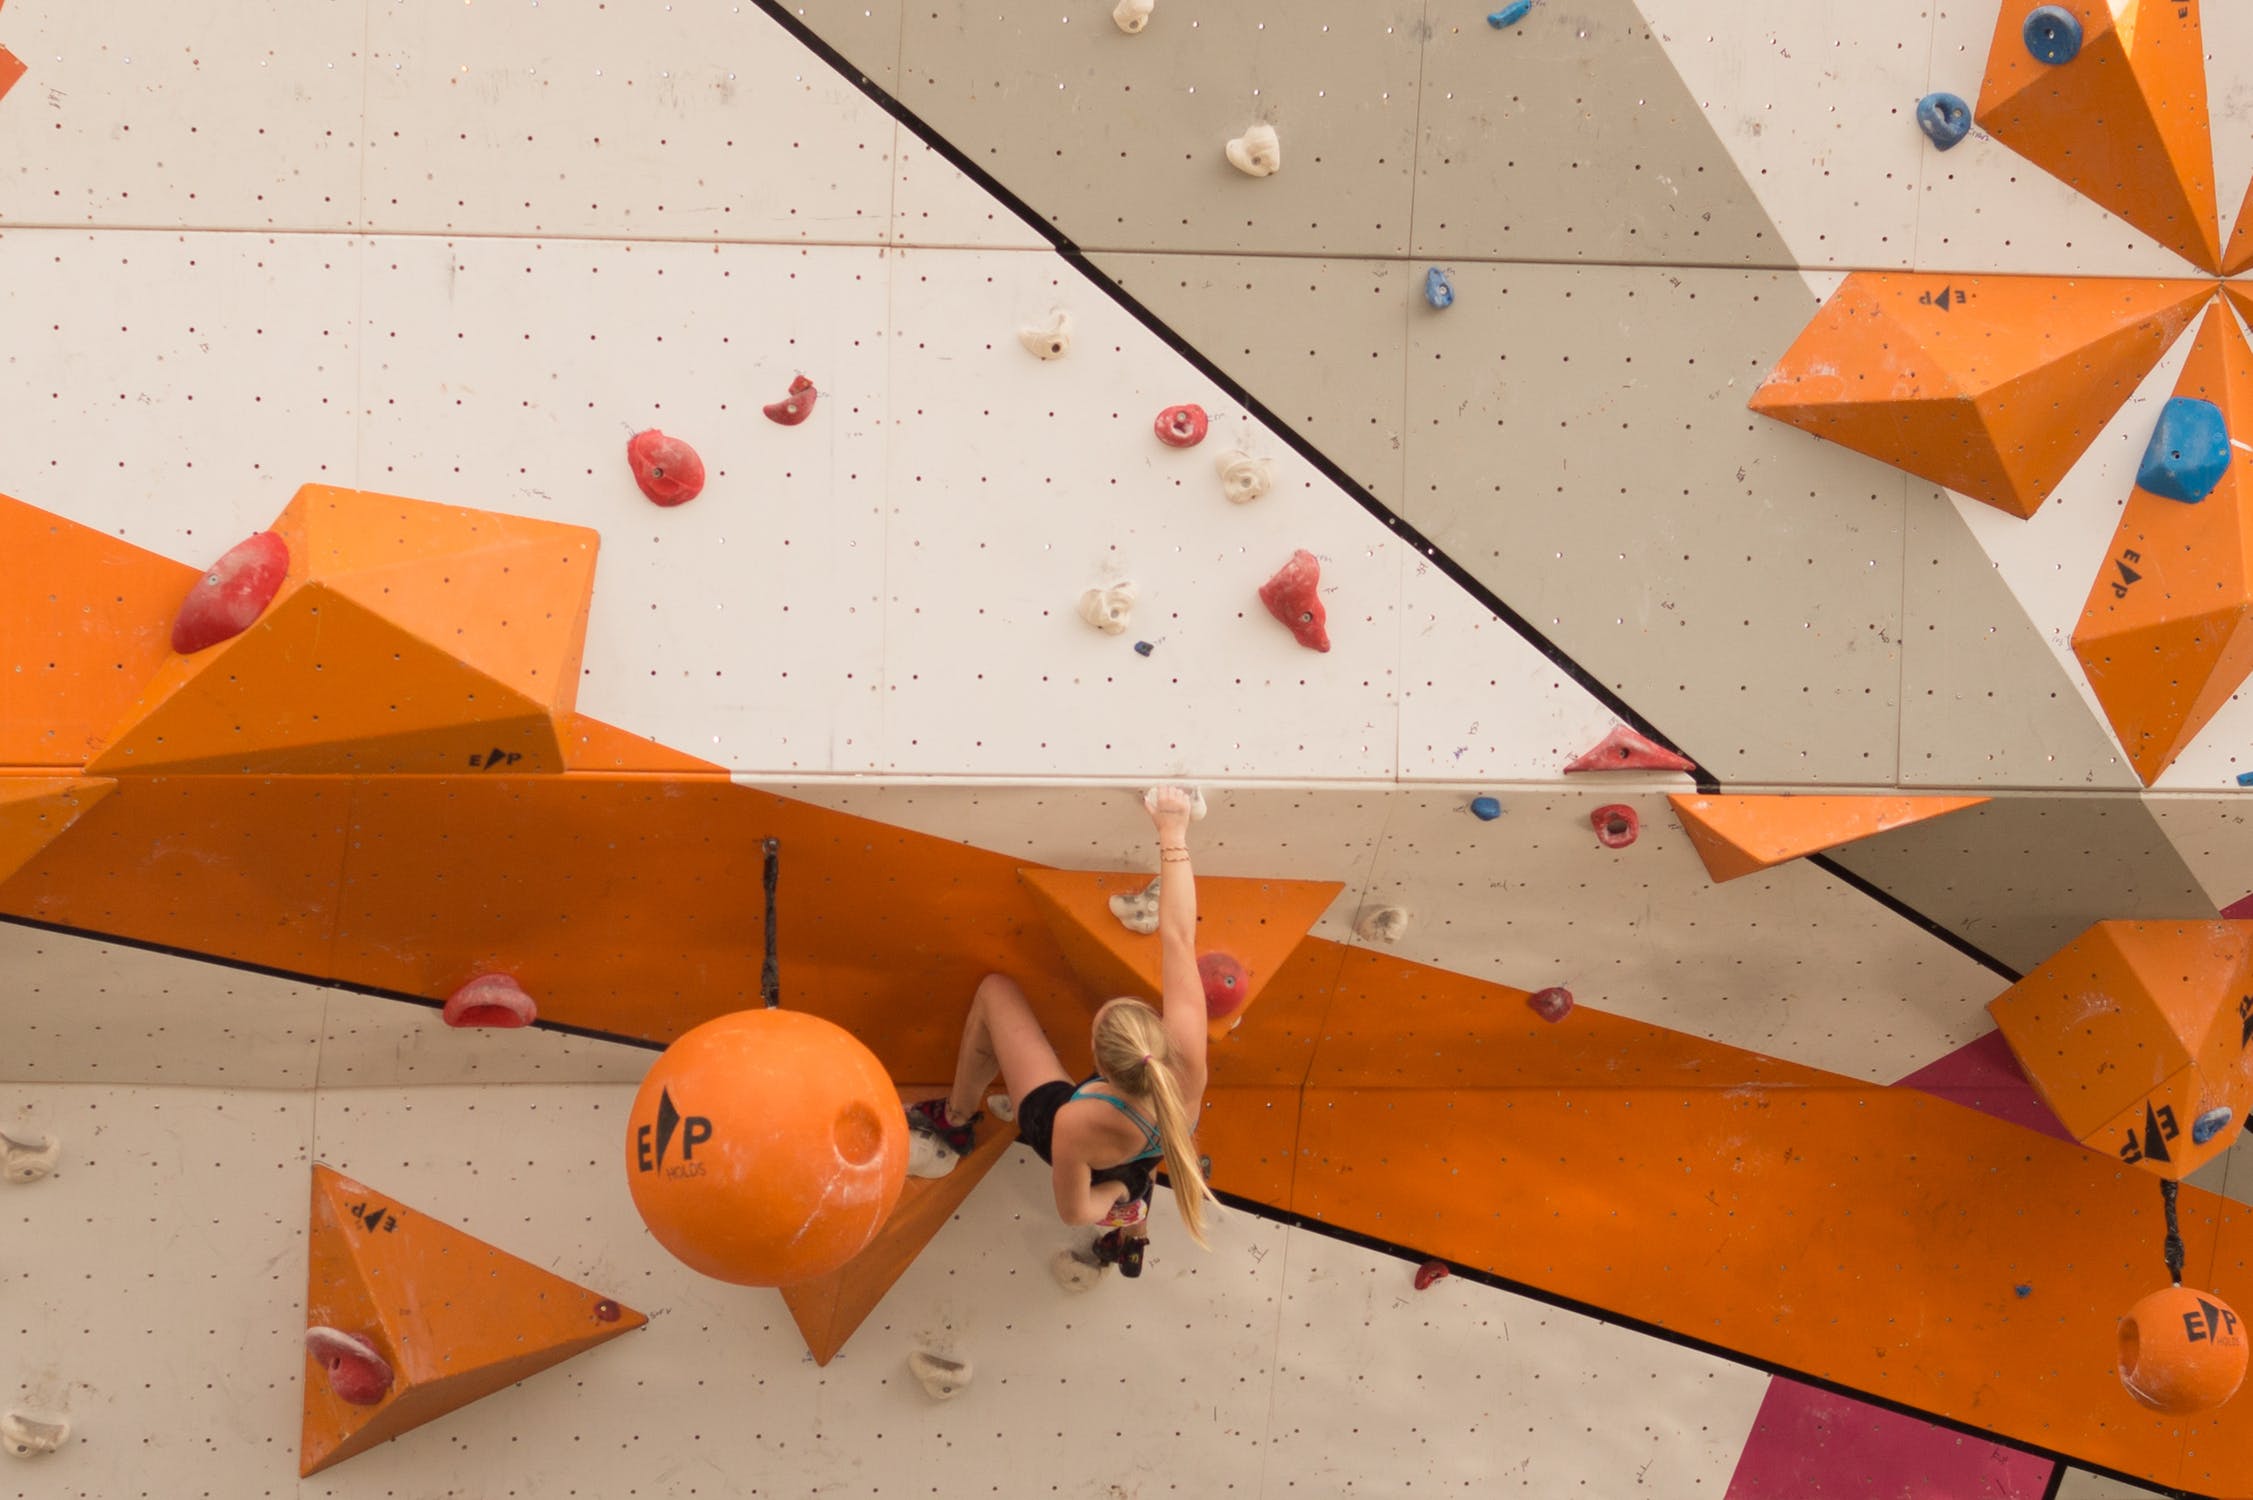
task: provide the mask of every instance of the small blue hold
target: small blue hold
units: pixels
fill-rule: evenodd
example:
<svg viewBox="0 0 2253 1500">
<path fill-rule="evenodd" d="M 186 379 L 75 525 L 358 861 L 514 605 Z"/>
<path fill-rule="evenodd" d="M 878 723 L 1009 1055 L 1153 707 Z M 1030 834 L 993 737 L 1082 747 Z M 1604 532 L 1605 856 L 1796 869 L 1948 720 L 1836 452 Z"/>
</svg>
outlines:
<svg viewBox="0 0 2253 1500">
<path fill-rule="evenodd" d="M 2046 4 L 2038 7 L 2029 14 L 2023 28 L 2023 40 L 2034 59 L 2049 65 L 2061 65 L 2071 62 L 2082 48 L 2083 32 L 2079 19 L 2062 5 Z"/>
<path fill-rule="evenodd" d="M 1154 644 L 1148 641 L 1137 641 L 1134 646 L 1135 653 L 1148 658 L 1154 652 Z"/>
<path fill-rule="evenodd" d="M 1532 8 L 1532 0 L 1511 0 L 1508 4 L 1487 16 L 1488 25 L 1499 30 L 1513 26 L 1524 20 Z"/>
<path fill-rule="evenodd" d="M 1470 805 L 1472 813 L 1482 821 L 1493 821 L 1501 816 L 1502 808 L 1499 800 L 1491 796 L 1481 796 L 1474 799 Z"/>
<path fill-rule="evenodd" d="M 2211 493 L 2231 465 L 2231 444 L 2223 414 L 2214 403 L 2195 397 L 2173 397 L 2165 403 L 2139 469 L 2138 485 L 2153 494 L 2187 503 L 2199 503 Z"/>
<path fill-rule="evenodd" d="M 2227 1106 L 2218 1106 L 2198 1114 L 2193 1124 L 2192 1134 L 2194 1145 L 2204 1145 L 2228 1128 L 2233 1118 L 2233 1110 Z"/>
<path fill-rule="evenodd" d="M 2032 1294 L 2033 1289 L 2030 1284 L 2018 1284 L 2013 1287 L 2016 1294 L 2021 1299 L 2029 1298 Z"/>
<path fill-rule="evenodd" d="M 1427 301 L 1434 309 L 1445 309 L 1453 303 L 1455 294 L 1449 273 L 1439 266 L 1428 267 L 1425 281 L 1424 294 Z"/>
<path fill-rule="evenodd" d="M 1917 103 L 1915 114 L 1918 125 L 1939 151 L 1945 152 L 1964 140 L 1970 131 L 1972 120 L 1970 108 L 1961 97 L 1948 92 L 1936 92 L 1927 95 Z"/>
<path fill-rule="evenodd" d="M 2238 773 L 2236 780 L 2238 786 L 2245 787 L 2253 787 L 2253 771 Z"/>
</svg>

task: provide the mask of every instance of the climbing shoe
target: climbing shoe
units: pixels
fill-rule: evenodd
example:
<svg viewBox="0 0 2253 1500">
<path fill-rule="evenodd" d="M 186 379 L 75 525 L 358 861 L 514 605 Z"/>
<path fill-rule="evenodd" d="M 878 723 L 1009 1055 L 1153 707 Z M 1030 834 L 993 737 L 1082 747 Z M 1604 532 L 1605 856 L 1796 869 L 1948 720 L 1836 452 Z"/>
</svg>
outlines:
<svg viewBox="0 0 2253 1500">
<path fill-rule="evenodd" d="M 1136 1278 L 1142 1274 L 1147 1243 L 1147 1237 L 1128 1235 L 1124 1229 L 1115 1229 L 1098 1238 L 1090 1247 L 1099 1265 L 1116 1265 L 1123 1277 Z"/>
<path fill-rule="evenodd" d="M 906 1112 L 911 1130 L 936 1138 L 960 1156 L 968 1154 L 974 1145 L 974 1125 L 983 1115 L 974 1113 L 969 1120 L 958 1123 L 951 1121 L 944 1098 L 921 1101 L 908 1106 Z"/>
</svg>

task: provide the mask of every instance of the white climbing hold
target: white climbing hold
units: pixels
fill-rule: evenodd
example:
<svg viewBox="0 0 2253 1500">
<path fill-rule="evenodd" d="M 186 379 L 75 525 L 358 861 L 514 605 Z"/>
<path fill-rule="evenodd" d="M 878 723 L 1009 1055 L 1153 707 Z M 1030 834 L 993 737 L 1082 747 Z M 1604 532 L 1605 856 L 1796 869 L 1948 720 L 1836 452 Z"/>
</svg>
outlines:
<svg viewBox="0 0 2253 1500">
<path fill-rule="evenodd" d="M 1059 1285 L 1068 1292 L 1082 1293 L 1092 1290 L 1101 1280 L 1105 1269 L 1103 1265 L 1071 1249 L 1063 1249 L 1056 1252 L 1051 1263 L 1052 1272 Z"/>
<path fill-rule="evenodd" d="M 942 1177 L 952 1172 L 959 1161 L 957 1154 L 936 1138 L 920 1131 L 911 1131 L 907 1169 L 908 1175 L 919 1178 L 933 1178 Z"/>
<path fill-rule="evenodd" d="M 1140 935 L 1155 933 L 1159 924 L 1159 897 L 1161 880 L 1155 877 L 1140 892 L 1115 894 L 1108 899 L 1109 910 L 1130 931 Z"/>
<path fill-rule="evenodd" d="M 1012 1098 L 1005 1094 L 992 1094 L 986 1099 L 987 1111 L 997 1119 L 1003 1122 L 1013 1122 L 1016 1116 L 1016 1108 Z"/>
<path fill-rule="evenodd" d="M 68 1440 L 71 1427 L 66 1417 L 40 1418 L 18 1411 L 12 1411 L 0 1416 L 0 1445 L 16 1457 L 29 1457 L 53 1453 Z"/>
<path fill-rule="evenodd" d="M 59 1157 L 59 1140 L 50 1134 L 29 1135 L 0 1133 L 0 1179 L 16 1184 L 28 1183 L 47 1177 L 52 1171 Z"/>
<path fill-rule="evenodd" d="M 1202 820 L 1208 811 L 1206 800 L 1201 788 L 1184 786 L 1180 788 L 1188 793 L 1192 799 L 1190 817 L 1192 821 Z M 1152 787 L 1145 792 L 1143 801 L 1146 809 L 1153 809 L 1157 787 Z"/>
<path fill-rule="evenodd" d="M 941 1401 L 951 1400 L 970 1384 L 973 1372 L 969 1361 L 918 1350 L 911 1353 L 908 1359 L 909 1369 L 933 1399 Z"/>
<path fill-rule="evenodd" d="M 1252 457 L 1240 450 L 1230 450 L 1219 455 L 1215 463 L 1226 497 L 1232 503 L 1243 504 L 1258 500 L 1270 491 L 1273 480 L 1273 460 Z"/>
<path fill-rule="evenodd" d="M 1027 351 L 1043 361 L 1055 360 L 1067 354 L 1071 346 L 1071 321 L 1068 313 L 1058 309 L 1046 325 L 1031 325 L 1021 328 L 1018 335 L 1020 343 Z"/>
<path fill-rule="evenodd" d="M 1079 613 L 1088 624 L 1111 636 L 1126 632 L 1136 598 L 1136 586 L 1130 581 L 1122 581 L 1106 587 L 1091 587 L 1082 594 L 1079 604 Z"/>
<path fill-rule="evenodd" d="M 1356 936 L 1364 941 L 1390 944 L 1398 942 L 1405 933 L 1409 924 L 1409 913 L 1403 908 L 1395 906 L 1375 906 L 1364 909 L 1355 923 Z"/>
<path fill-rule="evenodd" d="M 1262 122 L 1251 127 L 1241 136 L 1228 142 L 1225 149 L 1228 161 L 1240 171 L 1252 177 L 1265 177 L 1279 171 L 1281 163 L 1278 135 L 1272 125 Z"/>
<path fill-rule="evenodd" d="M 1119 30 L 1130 35 L 1139 33 L 1145 28 L 1154 9 L 1154 0 L 1119 0 L 1112 13 L 1112 17 Z"/>
</svg>

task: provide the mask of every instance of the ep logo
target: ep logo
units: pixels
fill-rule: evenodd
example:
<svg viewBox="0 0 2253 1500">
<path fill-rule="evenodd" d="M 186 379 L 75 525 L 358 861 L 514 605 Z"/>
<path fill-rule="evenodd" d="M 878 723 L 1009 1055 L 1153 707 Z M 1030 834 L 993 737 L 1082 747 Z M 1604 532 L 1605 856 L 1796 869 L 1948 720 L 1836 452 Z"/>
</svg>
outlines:
<svg viewBox="0 0 2253 1500">
<path fill-rule="evenodd" d="M 669 1177 L 702 1176 L 704 1165 L 693 1161 L 694 1150 L 711 1139 L 714 1127 L 708 1117 L 698 1115 L 682 1116 L 671 1099 L 669 1088 L 661 1092 L 655 1125 L 643 1124 L 637 1127 L 635 1135 L 637 1167 L 640 1172 L 658 1171 Z M 668 1167 L 667 1157 L 677 1135 L 680 1143 L 679 1161 Z"/>
</svg>

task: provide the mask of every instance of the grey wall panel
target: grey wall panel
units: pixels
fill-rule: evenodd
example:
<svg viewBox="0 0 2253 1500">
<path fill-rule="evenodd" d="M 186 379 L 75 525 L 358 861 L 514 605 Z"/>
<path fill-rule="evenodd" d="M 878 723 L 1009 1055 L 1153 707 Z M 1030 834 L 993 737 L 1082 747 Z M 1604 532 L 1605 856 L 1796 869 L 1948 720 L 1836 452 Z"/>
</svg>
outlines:
<svg viewBox="0 0 2253 1500">
<path fill-rule="evenodd" d="M 1421 299 L 1421 274 L 1394 260 L 1099 254 L 1090 257 L 1098 270 L 1129 292 L 1381 501 L 1397 507 L 1402 491 L 1406 344 L 1411 316 L 1434 315 Z"/>
<path fill-rule="evenodd" d="M 903 0 L 789 0 L 787 10 L 873 82 L 890 92 L 897 93 L 899 51 L 903 25 Z"/>
<path fill-rule="evenodd" d="M 2147 798 L 2147 805 L 2216 906 L 2227 907 L 2253 894 L 2253 797 L 2242 791 L 2210 796 L 2159 795 Z"/>
<path fill-rule="evenodd" d="M 1926 484 L 1910 481 L 1904 601 L 1901 779 L 1905 785 L 2137 788 L 2135 772 L 1948 497 Z"/>
<path fill-rule="evenodd" d="M 1601 268 L 1465 267 L 1447 313 L 1411 320 L 1407 391 L 1408 467 L 1404 515 L 1725 781 L 1889 783 L 1895 778 L 1904 479 L 1898 472 L 1751 415 L 1744 402 L 1816 304 L 1797 273 Z"/>
<path fill-rule="evenodd" d="M 1779 266 L 1793 264 L 1784 241 L 1632 0 L 1580 0 L 1536 6 L 1523 22 L 1499 33 L 1485 23 L 1482 5 L 1434 7 L 1425 50 L 1414 225 L 1418 256 Z"/>
<path fill-rule="evenodd" d="M 2018 970 L 2031 970 L 2095 921 L 2125 918 L 2213 919 L 2216 912 L 2146 806 L 2137 798 L 2115 795 L 2047 795 L 2002 793 L 1985 804 L 1855 843 L 1834 853 L 1835 861 Z"/>
</svg>

